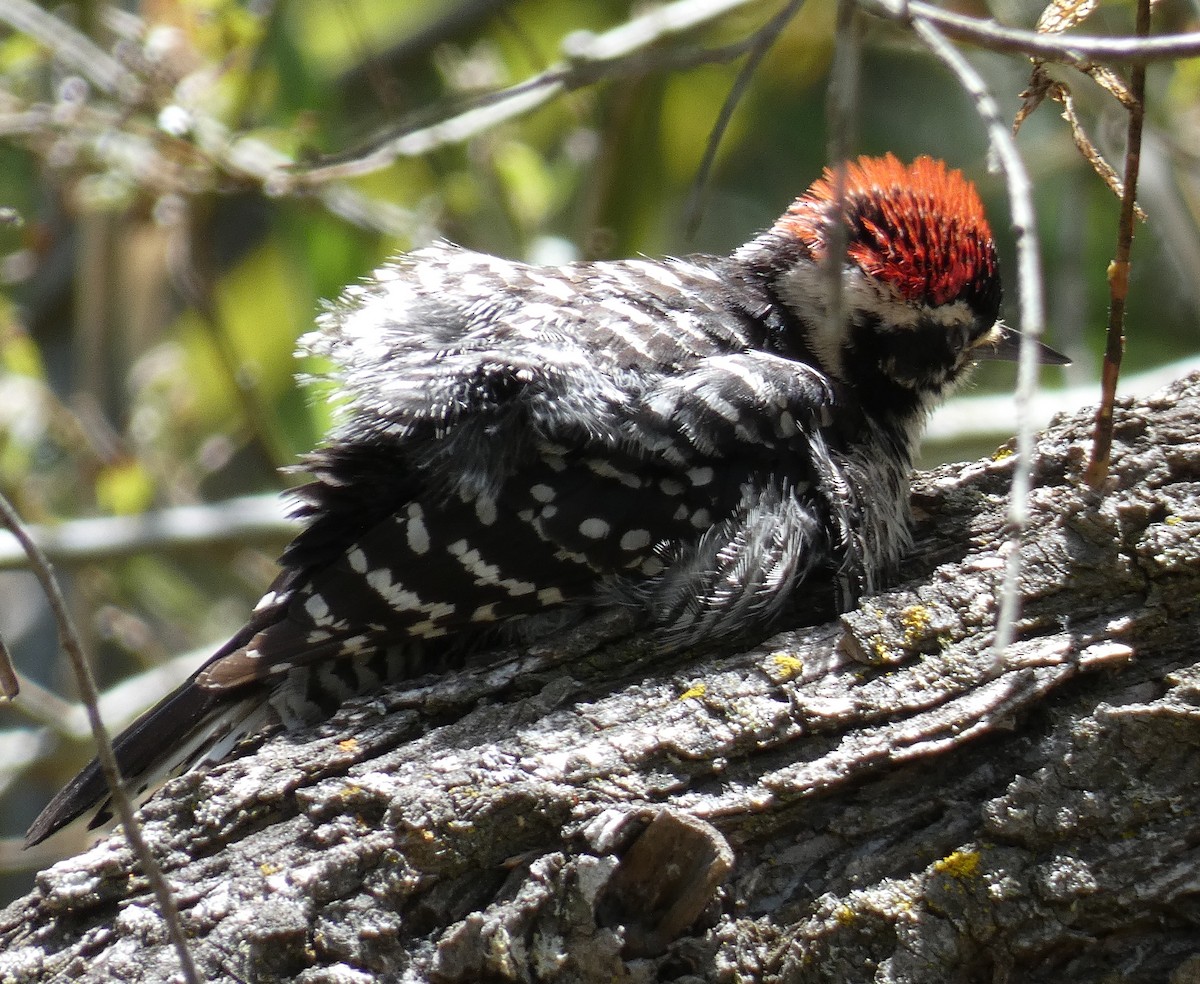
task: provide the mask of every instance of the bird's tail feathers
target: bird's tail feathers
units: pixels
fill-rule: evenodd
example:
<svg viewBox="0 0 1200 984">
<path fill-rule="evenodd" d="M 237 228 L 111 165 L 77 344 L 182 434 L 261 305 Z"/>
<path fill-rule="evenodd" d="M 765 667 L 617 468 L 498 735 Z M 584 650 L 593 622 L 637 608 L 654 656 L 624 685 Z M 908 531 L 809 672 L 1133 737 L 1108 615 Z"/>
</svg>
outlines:
<svg viewBox="0 0 1200 984">
<path fill-rule="evenodd" d="M 275 729 L 295 730 L 329 718 L 343 702 L 372 690 L 391 680 L 410 678 L 455 663 L 454 657 L 432 658 L 424 648 L 398 643 L 379 646 L 366 652 L 294 666 L 286 672 L 227 689 L 206 688 L 198 683 L 204 668 L 141 717 L 115 740 L 114 749 L 122 776 L 133 797 L 141 799 L 163 781 L 201 765 L 225 759 L 243 739 Z M 89 829 L 101 825 L 112 816 L 108 786 L 95 759 L 52 799 L 27 832 L 26 847 L 39 843 L 100 803 Z"/>
<path fill-rule="evenodd" d="M 217 695 L 197 687 L 189 680 L 140 718 L 114 741 L 114 751 L 120 771 L 131 793 L 140 796 L 191 758 L 204 743 L 215 741 L 230 708 L 227 694 Z M 101 802 L 99 814 L 88 826 L 95 827 L 111 816 L 108 786 L 97 759 L 93 759 L 71 782 L 61 789 L 37 818 L 26 834 L 26 846 L 37 844 L 82 815 L 97 802 Z"/>
</svg>

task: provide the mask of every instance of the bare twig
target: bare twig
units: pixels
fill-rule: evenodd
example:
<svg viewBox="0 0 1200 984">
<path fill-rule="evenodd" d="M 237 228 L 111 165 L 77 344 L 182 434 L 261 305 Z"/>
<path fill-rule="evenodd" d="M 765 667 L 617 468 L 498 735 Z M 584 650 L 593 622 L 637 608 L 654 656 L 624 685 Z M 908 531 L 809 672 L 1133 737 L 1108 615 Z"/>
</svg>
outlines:
<svg viewBox="0 0 1200 984">
<path fill-rule="evenodd" d="M 849 158 L 855 147 L 860 104 L 860 85 L 861 47 L 863 23 L 859 7 L 855 0 L 839 0 L 838 4 L 834 50 L 826 99 L 827 125 L 827 157 L 831 164 L 837 165 Z M 830 253 L 836 255 L 839 269 L 838 280 L 840 285 L 840 266 L 844 253 L 844 247 L 830 249 Z"/>
<path fill-rule="evenodd" d="M 99 713 L 97 687 L 88 662 L 83 652 L 82 643 L 49 562 L 26 531 L 16 511 L 4 496 L 0 494 L 0 519 L 21 544 L 41 585 L 56 621 L 60 644 L 70 659 L 79 689 L 86 707 L 99 763 L 126 838 L 157 898 L 166 927 L 178 955 L 184 979 L 190 984 L 199 984 L 200 979 L 184 934 L 174 897 L 134 815 L 134 807 L 124 787 L 110 737 Z"/>
<path fill-rule="evenodd" d="M 1062 106 L 1062 117 L 1068 123 L 1075 143 L 1080 152 L 1118 199 L 1123 195 L 1122 183 L 1114 168 L 1108 163 L 1089 136 L 1076 110 L 1073 94 L 1067 84 L 1052 77 L 1043 60 L 1034 58 L 1030 81 L 1022 96 L 1024 102 L 1013 122 L 1013 132 L 1018 132 L 1023 123 L 1048 97 Z M 1097 8 L 1097 0 L 1053 0 L 1037 19 L 1036 31 L 1042 34 L 1057 34 L 1082 24 Z M 1136 101 L 1122 78 L 1108 66 L 1098 64 L 1080 69 L 1128 109 L 1132 109 Z M 1146 221 L 1145 213 L 1135 204 L 1135 212 L 1140 221 Z"/>
<path fill-rule="evenodd" d="M 838 0 L 834 53 L 826 99 L 827 114 L 829 118 L 826 154 L 832 174 L 832 195 L 838 214 L 844 214 L 847 174 L 847 162 L 852 150 L 859 105 L 859 83 L 861 52 L 861 15 L 855 0 Z M 845 221 L 831 223 L 828 229 L 828 245 L 822 273 L 828 291 L 826 318 L 832 331 L 838 332 L 845 318 L 842 269 L 847 255 L 849 230 Z"/>
<path fill-rule="evenodd" d="M 993 50 L 1018 54 L 1085 68 L 1097 61 L 1113 61 L 1143 64 L 1200 56 L 1200 31 L 1158 36 L 1154 38 L 1040 34 L 1034 31 L 1007 27 L 994 22 L 951 12 L 919 0 L 861 0 L 868 11 L 909 26 L 918 17 L 939 29 L 945 36 Z"/>
<path fill-rule="evenodd" d="M 421 156 L 443 146 L 463 142 L 506 121 L 522 116 L 564 93 L 633 71 L 645 71 L 649 50 L 664 39 L 686 33 L 751 2 L 747 0 L 678 0 L 600 35 L 580 32 L 563 40 L 566 59 L 510 87 L 477 97 L 470 107 L 434 122 L 388 135 L 365 150 L 305 169 L 282 167 L 264 176 L 265 185 L 272 194 L 284 194 L 370 173 L 388 166 L 399 157 Z M 984 47 L 1072 65 L 1084 71 L 1096 72 L 1096 61 L 1115 60 L 1146 62 L 1200 56 L 1200 32 L 1149 38 L 1116 38 L 1041 34 L 949 12 L 916 0 L 862 0 L 863 9 L 910 26 L 915 16 L 940 29 L 943 34 Z M 719 56 L 732 57 L 735 52 L 726 49 Z"/>
<path fill-rule="evenodd" d="M 1063 105 L 1062 115 L 1070 127 L 1074 141 L 1081 154 L 1091 165 L 1094 172 L 1117 197 L 1123 199 L 1125 195 L 1124 182 L 1112 167 L 1103 157 L 1085 131 L 1076 111 L 1072 94 L 1065 86 L 1056 86 L 1056 91 L 1051 96 Z M 1144 211 L 1135 201 L 1133 205 L 1133 214 L 1140 221 L 1146 221 L 1147 217 Z M 1135 73 L 1140 72 L 1144 80 L 1145 69 L 1143 65 L 1134 68 Z"/>
<path fill-rule="evenodd" d="M 934 24 L 917 14 L 910 21 L 916 34 L 953 73 L 973 99 L 977 112 L 985 123 L 992 149 L 1006 178 L 1018 256 L 1018 282 L 1022 327 L 1016 403 L 1018 428 L 1017 453 L 1009 504 L 1010 540 L 993 650 L 998 666 L 1012 640 L 1018 610 L 1022 535 L 1028 524 L 1033 445 L 1033 430 L 1029 409 L 1037 388 L 1038 364 L 1035 346 L 1044 329 L 1044 295 L 1031 183 L 1013 137 L 982 77 Z"/>
<path fill-rule="evenodd" d="M 45 555 L 55 563 L 76 564 L 117 558 L 139 553 L 208 548 L 218 545 L 272 544 L 289 539 L 296 533 L 297 524 L 286 516 L 285 500 L 275 493 L 237 498 L 211 504 L 173 507 L 135 515 L 77 519 L 29 529 L 31 536 Z M 28 566 L 26 553 L 0 531 L 0 570 L 22 569 Z"/>
<path fill-rule="evenodd" d="M 218 643 L 214 643 L 181 654 L 130 677 L 124 678 L 99 695 L 98 706 L 102 717 L 113 728 L 123 728 L 185 681 L 202 661 L 214 651 Z M 83 702 L 65 700 L 27 676 L 18 674 L 21 691 L 21 700 L 13 704 L 12 710 L 43 727 L 55 736 L 70 742 L 83 742 L 90 736 L 87 708 Z M 46 751 L 51 752 L 59 743 L 49 740 Z"/>
<path fill-rule="evenodd" d="M 1128 289 L 1136 204 L 1135 200 L 1140 162 L 1145 103 L 1146 67 L 1138 63 L 1131 71 L 1130 89 L 1134 102 L 1129 111 L 1124 180 L 1115 257 L 1109 267 L 1110 306 L 1101 382 L 1101 400 L 1096 414 L 1092 452 L 1084 479 L 1094 488 L 1102 488 L 1108 475 L 1113 433 L 1113 407 L 1125 343 L 1124 320 Z M 1148 37 L 1151 24 L 1150 0 L 1138 0 L 1136 30 L 1139 37 Z"/>
<path fill-rule="evenodd" d="M 6 702 L 17 696 L 20 691 L 20 686 L 10 653 L 2 637 L 0 637 L 0 703 Z"/>
<path fill-rule="evenodd" d="M 187 211 L 186 232 L 181 238 L 181 248 L 176 251 L 173 273 L 176 285 L 200 319 L 223 371 L 240 404 L 242 423 L 268 463 L 276 470 L 290 463 L 290 457 L 272 422 L 276 419 L 266 404 L 259 384 L 240 357 L 216 299 L 217 262 L 213 254 L 213 244 L 206 228 L 207 213 L 197 214 L 190 202 Z"/>
<path fill-rule="evenodd" d="M 86 711 L 82 704 L 75 704 L 60 697 L 54 692 L 43 687 L 35 680 L 19 677 L 21 689 L 21 700 L 14 705 L 13 709 L 59 736 L 80 741 L 86 739 L 90 730 L 87 725 Z"/>
<path fill-rule="evenodd" d="M 362 154 L 333 163 L 275 174 L 270 181 L 272 190 L 279 193 L 370 173 L 390 164 L 399 157 L 420 156 L 442 146 L 462 142 L 505 121 L 532 111 L 560 94 L 609 78 L 621 67 L 640 67 L 650 48 L 668 38 L 685 34 L 753 1 L 749 0 L 675 0 L 598 35 L 583 30 L 569 35 L 561 42 L 566 59 L 531 77 L 498 92 L 486 94 L 467 110 L 432 124 L 391 136 Z"/>
<path fill-rule="evenodd" d="M 101 91 L 135 102 L 142 90 L 142 84 L 135 74 L 94 43 L 85 35 L 57 16 L 29 0 L 1 0 L 0 5 L 0 20 L 16 30 L 36 39 L 52 52 L 60 63 L 79 73 Z"/>
<path fill-rule="evenodd" d="M 265 149 L 258 140 L 242 139 L 196 108 L 191 147 L 152 128 L 144 132 L 119 113 L 103 126 L 103 107 L 89 105 L 81 111 L 91 129 L 106 136 L 92 148 L 102 158 L 124 148 L 156 182 L 165 186 L 210 185 L 221 175 L 258 184 L 271 195 L 310 193 L 324 199 L 330 183 L 378 171 L 401 157 L 423 155 L 443 146 L 459 143 L 542 106 L 562 93 L 618 77 L 703 61 L 728 60 L 746 49 L 744 45 L 693 53 L 682 59 L 658 46 L 750 4 L 751 0 L 675 0 L 603 33 L 576 32 L 563 39 L 564 60 L 507 88 L 474 97 L 465 108 L 385 135 L 370 147 L 303 169 L 285 155 Z M 1099 60 L 1146 62 L 1200 56 L 1200 31 L 1145 39 L 1038 34 L 942 10 L 920 0 L 861 0 L 863 9 L 909 26 L 917 15 L 947 35 L 979 46 L 1067 64 L 1095 74 Z M 133 72 L 74 30 L 25 0 L 0 1 L 0 19 L 40 39 L 64 63 L 78 69 L 103 91 L 146 91 Z M 11 114 L 15 126 L 29 128 L 21 113 Z M 385 212 L 387 231 L 393 232 L 397 217 Z M 356 211 L 375 225 L 370 208 Z M 113 139 L 113 133 L 126 135 L 127 141 Z M 76 138 L 86 130 L 75 125 Z"/>
<path fill-rule="evenodd" d="M 1016 134 L 1025 121 L 1041 104 L 1047 97 L 1063 106 L 1061 116 L 1067 122 L 1076 146 L 1080 153 L 1090 164 L 1094 172 L 1119 199 L 1124 195 L 1123 183 L 1120 177 L 1103 156 L 1088 135 L 1076 110 L 1074 97 L 1069 87 L 1063 83 L 1052 78 L 1041 63 L 1033 68 L 1029 87 L 1021 94 L 1025 101 L 1014 119 L 1013 129 Z M 1131 108 L 1132 104 L 1124 87 L 1111 72 L 1112 80 L 1103 85 L 1127 108 Z M 1146 221 L 1146 213 L 1135 203 L 1135 214 L 1140 221 Z"/>
<path fill-rule="evenodd" d="M 727 128 L 733 113 L 761 61 L 775 43 L 786 26 L 804 4 L 806 0 L 790 0 L 787 4 L 760 29 L 754 38 L 748 58 L 740 70 L 719 112 L 707 141 L 704 154 L 693 181 L 688 201 L 685 207 L 686 227 L 689 236 L 693 235 L 701 215 L 700 202 L 712 168 L 720 142 Z"/>
</svg>

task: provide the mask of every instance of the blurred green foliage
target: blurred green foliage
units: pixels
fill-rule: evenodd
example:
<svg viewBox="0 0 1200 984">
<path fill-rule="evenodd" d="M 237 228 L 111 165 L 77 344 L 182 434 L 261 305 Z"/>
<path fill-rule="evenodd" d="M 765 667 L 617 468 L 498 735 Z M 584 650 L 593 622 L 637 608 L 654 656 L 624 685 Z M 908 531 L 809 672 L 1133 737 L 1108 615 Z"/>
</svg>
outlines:
<svg viewBox="0 0 1200 984">
<path fill-rule="evenodd" d="M 557 96 L 531 113 L 337 186 L 339 196 L 269 192 L 236 165 L 241 155 L 275 153 L 302 164 L 360 150 L 391 130 L 453 117 L 481 93 L 513 85 L 558 62 L 571 32 L 612 30 L 644 8 L 610 0 L 428 0 L 303 0 L 235 3 L 231 0 L 147 0 L 132 14 L 93 4 L 57 4 L 104 51 L 120 51 L 144 87 L 136 100 L 104 94 L 55 62 L 46 44 L 12 31 L 0 37 L 0 204 L 20 218 L 0 225 L 0 486 L 31 522 L 126 512 L 281 488 L 278 467 L 295 463 L 330 425 L 328 403 L 305 396 L 294 374 L 320 370 L 291 354 L 322 304 L 394 253 L 440 237 L 513 258 L 552 259 L 730 250 L 772 220 L 819 172 L 825 161 L 825 106 L 834 10 L 833 0 L 809 0 L 761 63 L 721 140 L 695 233 L 689 236 L 687 206 L 701 158 L 742 61 L 708 57 L 747 40 L 780 6 L 750 4 L 695 32 L 650 48 L 638 70 Z M 72 593 L 106 686 L 137 667 L 235 629 L 269 579 L 279 542 L 148 557 L 71 570 Z M 1195 61 L 1152 69 L 1142 203 L 1152 217 L 1135 246 L 1128 368 L 1151 365 L 1195 351 L 1200 297 L 1200 92 Z M 1045 105 L 1018 138 L 1036 185 L 1053 343 L 1071 352 L 1077 381 L 1095 377 L 1107 299 L 1105 272 L 1115 238 L 1117 202 L 1080 159 L 1054 106 Z M 997 231 L 1006 270 L 1015 269 L 1003 184 L 988 172 L 985 134 L 969 99 L 939 65 L 890 24 L 867 21 L 857 131 L 860 151 L 942 156 L 978 181 Z M 1095 135 L 1119 168 L 1125 115 L 1088 79 L 1064 72 Z M 24 672 L 69 692 L 46 632 L 27 626 L 8 639 Z M 1015 113 L 1030 66 L 1024 59 L 972 52 L 1007 113 Z M 70 749 L 13 815 L 27 815 L 89 752 Z M 1129 32 L 1130 5 L 1113 3 L 1088 24 L 1091 32 Z M 1185 30 L 1197 14 L 1180 0 L 1157 5 L 1156 23 Z M 1005 21 L 1032 26 L 1038 4 L 1007 4 Z M 988 369 L 982 384 L 1010 387 L 1012 369 Z M 1005 316 L 1020 321 L 1011 277 Z"/>
</svg>

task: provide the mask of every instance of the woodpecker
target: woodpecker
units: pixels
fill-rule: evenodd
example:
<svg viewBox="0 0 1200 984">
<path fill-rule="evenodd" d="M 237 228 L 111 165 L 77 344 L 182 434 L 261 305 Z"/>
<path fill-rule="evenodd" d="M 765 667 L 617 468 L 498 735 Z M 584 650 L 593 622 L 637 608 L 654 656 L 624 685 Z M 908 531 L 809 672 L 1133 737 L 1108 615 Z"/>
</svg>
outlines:
<svg viewBox="0 0 1200 984">
<path fill-rule="evenodd" d="M 439 244 L 401 256 L 327 308 L 301 346 L 328 359 L 340 409 L 334 431 L 304 463 L 313 480 L 295 491 L 305 525 L 281 557 L 281 572 L 244 626 L 182 685 L 116 739 L 122 774 L 135 786 L 227 756 L 243 737 L 274 727 L 297 728 L 329 715 L 344 700 L 390 679 L 443 669 L 473 645 L 533 638 L 587 612 L 621 604 L 639 612 L 664 654 L 735 637 L 764 637 L 804 601 L 843 610 L 887 584 L 909 543 L 908 484 L 913 455 L 928 412 L 982 359 L 1013 359 L 1020 336 L 997 319 L 1001 296 L 996 249 L 977 191 L 960 172 L 926 156 L 907 166 L 891 155 L 848 162 L 839 176 L 828 170 L 772 226 L 729 255 L 534 266 Z M 108 796 L 95 761 L 53 799 L 28 832 L 27 844 L 39 842 Z M 1068 360 L 1038 343 L 1039 361 L 1061 365 Z"/>
</svg>

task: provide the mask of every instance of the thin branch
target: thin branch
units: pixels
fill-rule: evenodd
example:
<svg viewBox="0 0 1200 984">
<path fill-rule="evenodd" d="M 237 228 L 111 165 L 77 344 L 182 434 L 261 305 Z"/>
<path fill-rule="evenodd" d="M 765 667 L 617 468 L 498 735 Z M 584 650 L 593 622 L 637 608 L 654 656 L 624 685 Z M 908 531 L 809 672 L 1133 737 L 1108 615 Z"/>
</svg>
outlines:
<svg viewBox="0 0 1200 984">
<path fill-rule="evenodd" d="M 861 54 L 861 16 L 855 0 L 838 0 L 833 57 L 826 99 L 826 109 L 828 118 L 826 155 L 832 175 L 832 195 L 838 215 L 844 215 L 845 205 L 847 162 L 854 145 L 859 106 Z M 849 229 L 845 219 L 830 224 L 828 228 L 828 247 L 823 262 L 822 276 L 827 290 L 826 321 L 835 334 L 840 331 L 845 318 L 844 288 L 842 271 L 847 257 Z"/>
<path fill-rule="evenodd" d="M 79 73 L 100 90 L 132 102 L 139 99 L 144 87 L 137 76 L 109 54 L 95 44 L 85 35 L 57 16 L 29 0 L 0 0 L 0 20 L 19 32 L 34 38 L 51 51 L 60 63 Z"/>
<path fill-rule="evenodd" d="M 0 495 L 0 519 L 22 546 L 41 585 L 56 621 L 60 644 L 70 659 L 79 689 L 86 707 L 99 762 L 127 840 L 156 896 L 168 933 L 177 952 L 183 977 L 188 984 L 200 984 L 200 979 L 184 934 L 174 897 L 134 815 L 134 807 L 124 787 L 110 737 L 98 710 L 99 695 L 82 643 L 49 562 L 24 528 L 15 510 L 4 495 Z"/>
<path fill-rule="evenodd" d="M 1109 268 L 1110 305 L 1101 382 L 1101 398 L 1095 421 L 1092 452 L 1084 479 L 1092 488 L 1102 488 L 1108 475 L 1113 435 L 1113 409 L 1125 342 L 1124 329 L 1136 205 L 1135 199 L 1140 166 L 1145 103 L 1146 66 L 1138 63 L 1131 71 L 1130 86 L 1133 103 L 1129 110 L 1124 178 L 1115 257 Z M 1148 37 L 1151 25 L 1150 0 L 1138 0 L 1136 30 L 1139 37 Z"/>
<path fill-rule="evenodd" d="M 861 13 L 855 0 L 839 0 L 838 5 L 833 55 L 826 101 L 827 125 L 827 158 L 834 167 L 848 159 L 855 149 L 857 125 L 860 113 L 860 85 L 862 26 Z M 845 251 L 845 246 L 833 246 L 829 252 L 837 257 L 838 276 L 836 280 L 841 281 L 840 268 Z"/>
<path fill-rule="evenodd" d="M 1019 593 L 1022 536 L 1028 524 L 1033 450 L 1033 429 L 1029 409 L 1037 389 L 1038 365 L 1035 345 L 1044 330 L 1044 295 L 1031 183 L 1013 137 L 982 77 L 939 29 L 922 16 L 913 16 L 911 22 L 915 33 L 954 74 L 971 97 L 988 133 L 991 146 L 1006 179 L 1018 257 L 1018 276 L 1022 329 L 1016 398 L 1017 424 L 1017 454 L 1008 509 L 1010 536 L 993 650 L 998 668 L 1014 636 L 1014 628 L 1020 602 Z"/>
<path fill-rule="evenodd" d="M 0 703 L 5 703 L 18 695 L 20 691 L 20 686 L 10 653 L 2 637 L 0 637 Z"/>
<path fill-rule="evenodd" d="M 21 688 L 21 699 L 12 706 L 27 718 L 45 727 L 55 734 L 73 740 L 84 740 L 90 731 L 87 725 L 86 711 L 83 705 L 65 700 L 52 691 L 43 687 L 36 681 L 22 675 L 19 679 Z"/>
<path fill-rule="evenodd" d="M 747 0 L 677 0 L 600 35 L 576 31 L 561 42 L 566 58 L 537 74 L 504 89 L 477 97 L 467 109 L 435 121 L 388 135 L 365 150 L 305 169 L 282 167 L 265 177 L 266 187 L 271 194 L 285 194 L 339 180 L 361 176 L 382 169 L 401 157 L 421 156 L 446 145 L 460 143 L 509 120 L 530 112 L 562 94 L 633 71 L 643 71 L 652 47 L 667 38 L 687 33 L 751 2 Z M 1154 61 L 1200 56 L 1200 31 L 1152 38 L 1116 38 L 1041 34 L 941 10 L 919 0 L 862 0 L 862 9 L 912 27 L 915 17 L 939 28 L 946 35 L 991 49 L 1069 64 L 1086 71 L 1094 68 L 1097 60 Z"/>
<path fill-rule="evenodd" d="M 288 539 L 295 534 L 298 525 L 287 517 L 285 500 L 275 493 L 237 498 L 214 504 L 174 507 L 130 516 L 100 517 L 65 521 L 51 525 L 29 527 L 30 535 L 46 556 L 56 563 L 75 564 L 122 557 L 140 553 L 202 548 L 223 545 L 269 544 Z M 28 568 L 27 556 L 18 543 L 0 531 L 0 571 Z"/>
<path fill-rule="evenodd" d="M 274 194 L 369 173 L 386 166 L 399 157 L 419 156 L 445 145 L 460 143 L 503 122 L 530 112 L 561 94 L 612 76 L 615 68 L 643 62 L 650 48 L 666 39 L 684 34 L 754 1 L 750 0 L 679 0 L 651 10 L 599 35 L 579 30 L 568 35 L 561 41 L 565 59 L 510 87 L 484 96 L 467 110 L 432 124 L 392 136 L 366 152 L 343 161 L 275 174 L 270 181 Z"/>
<path fill-rule="evenodd" d="M 198 212 L 195 201 L 187 203 L 184 234 L 180 238 L 180 249 L 175 251 L 172 271 L 176 287 L 199 318 L 225 376 L 240 405 L 242 424 L 267 462 L 276 470 L 290 463 L 290 456 L 273 422 L 275 418 L 268 407 L 255 375 L 249 372 L 235 345 L 233 335 L 224 319 L 216 298 L 217 265 L 212 238 L 207 227 L 208 211 Z"/>
<path fill-rule="evenodd" d="M 1093 171 L 1119 200 L 1125 197 L 1124 183 L 1122 179 L 1105 159 L 1086 132 L 1076 110 L 1073 95 L 1068 87 L 1059 83 L 1053 83 L 1050 96 L 1063 106 L 1062 116 L 1068 124 L 1077 148 L 1092 167 Z M 1146 222 L 1147 217 L 1142 208 L 1135 202 L 1133 206 L 1133 212 L 1138 221 Z M 1144 80 L 1145 66 L 1134 66 L 1134 75 L 1140 72 Z M 1132 105 L 1126 104 L 1128 108 L 1132 111 Z"/>
<path fill-rule="evenodd" d="M 123 728 L 185 681 L 202 661 L 215 651 L 218 642 L 181 654 L 133 676 L 124 678 L 99 695 L 98 706 L 102 717 L 114 728 Z M 41 725 L 60 738 L 73 742 L 82 742 L 91 735 L 85 703 L 65 700 L 26 676 L 20 674 L 21 700 L 13 704 L 12 710 Z"/>
<path fill-rule="evenodd" d="M 374 172 L 405 156 L 421 156 L 443 146 L 459 143 L 546 104 L 560 94 L 624 75 L 737 56 L 743 45 L 691 54 L 686 58 L 652 50 L 662 41 L 683 35 L 749 4 L 754 0 L 676 0 L 603 33 L 576 32 L 563 39 L 564 60 L 510 87 L 473 98 L 467 108 L 427 123 L 387 135 L 369 147 L 308 168 L 297 168 L 294 161 L 277 152 L 263 153 L 259 142 L 228 133 L 217 121 L 198 114 L 192 136 L 209 165 L 229 175 L 256 182 L 270 195 L 316 192 L 327 183 Z M 919 0 L 861 0 L 864 10 L 909 26 L 917 16 L 953 37 L 979 46 L 1072 65 L 1088 72 L 1097 60 L 1145 62 L 1200 56 L 1200 31 L 1149 38 L 1117 38 L 1039 34 L 941 10 Z M 104 91 L 144 90 L 135 74 L 70 27 L 25 0 L 0 0 L 0 19 L 40 39 L 66 64 L 77 69 Z M 193 167 L 181 172 L 176 156 L 158 153 L 150 147 L 162 134 L 144 136 L 143 164 L 160 157 L 166 183 L 207 178 Z M 93 125 L 110 137 L 95 144 L 100 157 L 120 141 L 111 140 L 112 131 L 128 131 L 130 123 L 119 119 L 106 126 Z M 181 141 L 170 144 L 179 152 Z"/>
<path fill-rule="evenodd" d="M 1200 56 L 1200 31 L 1164 35 L 1153 38 L 1131 36 L 1118 38 L 1082 35 L 1049 35 L 1023 29 L 1007 27 L 994 22 L 951 12 L 919 0 L 861 0 L 869 12 L 909 26 L 918 18 L 938 28 L 945 36 L 992 50 L 1018 54 L 1085 68 L 1098 61 L 1132 62 L 1142 64 Z"/>
<path fill-rule="evenodd" d="M 807 0 L 791 0 L 756 33 L 747 60 L 740 70 L 719 112 L 708 138 L 703 156 L 693 181 L 688 201 L 684 209 L 686 229 L 689 236 L 694 235 L 701 213 L 700 203 L 703 191 L 707 184 L 719 145 L 735 110 L 762 60 L 776 42 L 784 29 Z"/>
</svg>

